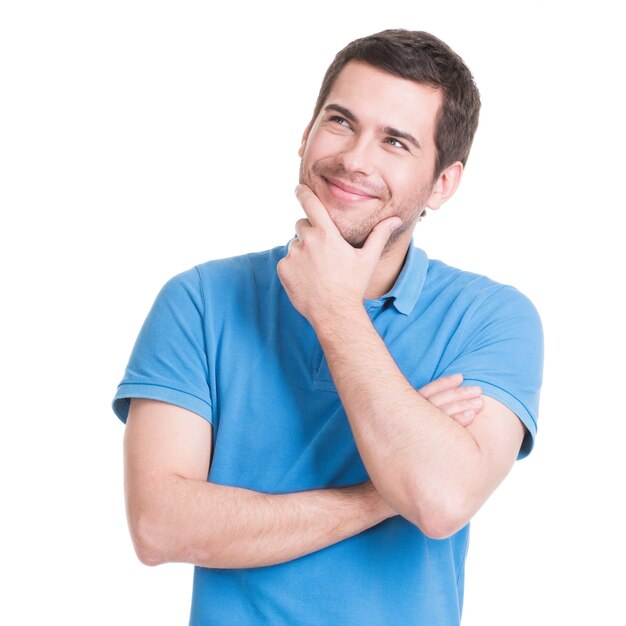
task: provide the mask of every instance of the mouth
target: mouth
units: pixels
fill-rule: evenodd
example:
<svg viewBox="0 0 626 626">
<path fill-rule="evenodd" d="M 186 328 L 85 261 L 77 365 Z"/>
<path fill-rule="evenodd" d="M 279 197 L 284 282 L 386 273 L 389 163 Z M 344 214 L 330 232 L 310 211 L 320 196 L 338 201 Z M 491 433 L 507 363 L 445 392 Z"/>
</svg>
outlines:
<svg viewBox="0 0 626 626">
<path fill-rule="evenodd" d="M 342 181 L 322 176 L 323 179 L 332 195 L 343 202 L 361 202 L 377 198 L 377 197 L 370 194 L 365 191 L 347 184 Z"/>
</svg>

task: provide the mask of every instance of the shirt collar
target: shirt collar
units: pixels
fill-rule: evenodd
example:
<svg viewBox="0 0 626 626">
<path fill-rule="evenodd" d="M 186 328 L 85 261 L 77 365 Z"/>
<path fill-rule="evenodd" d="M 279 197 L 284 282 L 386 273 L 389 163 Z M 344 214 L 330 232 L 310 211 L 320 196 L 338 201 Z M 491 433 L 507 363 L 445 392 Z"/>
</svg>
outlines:
<svg viewBox="0 0 626 626">
<path fill-rule="evenodd" d="M 413 245 L 413 240 L 411 240 L 402 270 L 393 286 L 381 299 L 393 298 L 393 305 L 399 312 L 405 315 L 409 315 L 413 310 L 418 300 L 425 282 L 428 268 L 428 258 L 425 252 Z"/>
<path fill-rule="evenodd" d="M 387 299 L 392 299 L 393 305 L 397 311 L 405 315 L 411 314 L 419 298 L 426 279 L 428 267 L 428 258 L 425 252 L 419 248 L 415 247 L 412 239 L 409 246 L 402 270 L 392 288 L 377 301 L 370 300 L 367 302 L 381 302 Z M 284 251 L 284 257 L 288 252 L 288 242 L 285 246 Z"/>
</svg>

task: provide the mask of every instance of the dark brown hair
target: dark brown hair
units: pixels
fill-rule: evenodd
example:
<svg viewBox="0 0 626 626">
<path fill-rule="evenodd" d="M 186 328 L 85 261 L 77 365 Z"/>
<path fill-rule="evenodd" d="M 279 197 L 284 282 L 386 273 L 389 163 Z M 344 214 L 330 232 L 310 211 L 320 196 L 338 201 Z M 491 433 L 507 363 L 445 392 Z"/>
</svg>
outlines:
<svg viewBox="0 0 626 626">
<path fill-rule="evenodd" d="M 435 141 L 437 152 L 433 182 L 446 167 L 457 161 L 466 164 L 472 142 L 478 123 L 480 104 L 480 96 L 471 73 L 460 57 L 445 43 L 431 34 L 421 31 L 410 31 L 402 29 L 390 29 L 351 42 L 335 56 L 324 77 L 315 107 L 311 123 L 313 124 L 326 100 L 338 75 L 349 61 L 362 61 L 397 76 L 435 87 L 442 92 L 442 104 L 436 120 Z"/>
</svg>

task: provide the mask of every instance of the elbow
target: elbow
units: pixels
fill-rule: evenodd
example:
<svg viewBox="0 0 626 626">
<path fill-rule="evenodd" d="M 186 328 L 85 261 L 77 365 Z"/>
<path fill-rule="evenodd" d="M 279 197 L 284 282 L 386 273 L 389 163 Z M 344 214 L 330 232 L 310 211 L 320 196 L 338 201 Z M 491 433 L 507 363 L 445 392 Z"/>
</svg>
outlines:
<svg viewBox="0 0 626 626">
<path fill-rule="evenodd" d="M 165 563 L 166 561 L 159 553 L 148 546 L 135 543 L 134 546 L 137 557 L 142 564 L 147 566 L 152 567 Z"/>
<path fill-rule="evenodd" d="M 147 566 L 153 567 L 168 562 L 163 549 L 164 543 L 163 538 L 163 533 L 149 516 L 140 514 L 135 516 L 129 516 L 129 527 L 132 543 L 136 554 L 140 562 Z"/>
<path fill-rule="evenodd" d="M 450 537 L 467 525 L 471 517 L 468 507 L 461 503 L 452 499 L 444 499 L 440 498 L 431 500 L 427 505 L 417 506 L 409 520 L 426 536 L 431 539 L 442 540 Z"/>
<path fill-rule="evenodd" d="M 441 540 L 449 538 L 465 526 L 465 523 L 459 523 L 452 519 L 448 518 L 437 518 L 433 519 L 419 520 L 414 523 L 422 532 L 428 538 L 437 540 Z"/>
</svg>

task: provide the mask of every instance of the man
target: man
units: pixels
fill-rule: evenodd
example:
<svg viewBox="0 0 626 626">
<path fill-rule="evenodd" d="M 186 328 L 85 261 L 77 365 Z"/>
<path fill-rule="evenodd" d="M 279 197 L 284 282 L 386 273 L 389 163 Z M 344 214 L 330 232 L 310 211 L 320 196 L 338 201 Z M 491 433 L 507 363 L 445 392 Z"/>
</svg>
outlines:
<svg viewBox="0 0 626 626">
<path fill-rule="evenodd" d="M 117 415 L 127 422 L 125 444 L 126 497 L 130 530 L 139 558 L 148 565 L 177 561 L 196 564 L 190 624 L 459 624 L 463 598 L 463 574 L 470 519 L 509 471 L 515 459 L 527 455 L 534 439 L 542 358 L 541 326 L 533 305 L 515 289 L 432 260 L 411 244 L 412 233 L 426 207 L 437 210 L 458 188 L 478 121 L 479 99 L 472 77 L 460 58 L 438 39 L 426 33 L 390 30 L 353 42 L 338 54 L 326 74 L 313 116 L 302 137 L 299 199 L 305 213 L 290 244 L 265 252 L 205 263 L 171 279 L 160 293 L 142 329 L 113 404 Z"/>
</svg>

